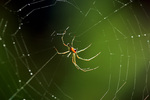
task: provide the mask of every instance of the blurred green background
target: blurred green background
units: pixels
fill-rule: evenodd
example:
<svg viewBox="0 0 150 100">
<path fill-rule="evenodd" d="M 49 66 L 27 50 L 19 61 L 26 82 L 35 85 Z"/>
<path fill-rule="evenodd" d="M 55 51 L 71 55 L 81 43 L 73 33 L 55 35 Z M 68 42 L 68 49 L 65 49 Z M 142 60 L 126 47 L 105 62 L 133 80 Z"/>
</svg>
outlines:
<svg viewBox="0 0 150 100">
<path fill-rule="evenodd" d="M 48 0 L 42 1 L 22 1 L 13 0 L 6 2 L 0 0 L 0 74 L 1 83 L 0 84 L 0 97 L 4 100 L 10 99 L 17 100 L 56 100 L 113 100 L 126 100 L 130 99 L 137 100 L 149 100 L 150 81 L 149 78 L 150 73 L 149 69 L 150 63 L 150 46 L 149 42 L 150 36 L 150 14 L 148 10 L 149 8 L 149 2 L 145 1 L 117 0 L 109 0 L 101 1 L 87 0 L 49 1 Z M 65 43 L 71 43 L 72 38 L 76 36 L 74 43 L 74 47 L 78 50 L 85 48 L 92 43 L 91 47 L 79 54 L 83 58 L 89 58 L 95 55 L 99 52 L 101 52 L 101 54 L 91 61 L 87 62 L 77 59 L 77 64 L 82 68 L 93 68 L 99 66 L 99 68 L 95 70 L 86 73 L 76 69 L 72 62 L 72 54 L 69 58 L 67 55 L 56 55 L 56 51 L 54 50 L 54 46 L 61 52 L 67 51 L 67 48 L 62 44 L 61 35 L 68 26 L 70 26 L 64 37 Z"/>
</svg>

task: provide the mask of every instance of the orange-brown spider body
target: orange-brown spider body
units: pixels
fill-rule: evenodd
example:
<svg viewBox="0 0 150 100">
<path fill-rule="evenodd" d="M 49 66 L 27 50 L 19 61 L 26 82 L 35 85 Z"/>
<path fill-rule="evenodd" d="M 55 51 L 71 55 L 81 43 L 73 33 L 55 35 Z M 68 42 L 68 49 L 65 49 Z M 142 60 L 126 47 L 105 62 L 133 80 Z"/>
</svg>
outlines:
<svg viewBox="0 0 150 100">
<path fill-rule="evenodd" d="M 76 53 L 76 49 L 72 47 L 69 49 L 74 53 Z"/>
</svg>

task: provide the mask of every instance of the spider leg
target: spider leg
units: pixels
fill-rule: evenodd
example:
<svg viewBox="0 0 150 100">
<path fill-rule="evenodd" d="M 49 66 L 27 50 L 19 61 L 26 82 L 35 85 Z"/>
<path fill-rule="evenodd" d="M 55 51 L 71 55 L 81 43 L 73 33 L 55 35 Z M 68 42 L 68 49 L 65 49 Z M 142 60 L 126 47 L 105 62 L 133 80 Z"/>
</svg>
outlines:
<svg viewBox="0 0 150 100">
<path fill-rule="evenodd" d="M 76 58 L 75 53 L 73 53 L 72 60 L 72 62 L 78 70 L 80 70 L 86 72 L 86 71 L 79 67 L 76 63 Z"/>
<path fill-rule="evenodd" d="M 64 33 L 63 35 L 61 38 L 63 45 L 68 47 L 64 42 L 63 37 L 64 37 Z"/>
<path fill-rule="evenodd" d="M 89 48 L 92 44 L 89 45 L 83 49 L 82 49 L 76 52 L 78 53 L 83 51 Z"/>
<path fill-rule="evenodd" d="M 62 53 L 58 52 L 58 50 L 54 47 L 58 55 L 59 54 L 65 54 L 70 52 L 71 51 L 60 52 Z"/>
<path fill-rule="evenodd" d="M 71 51 L 67 56 L 68 58 L 71 54 Z"/>
<path fill-rule="evenodd" d="M 92 69 L 88 68 L 83 68 L 85 69 L 80 68 L 76 63 L 76 58 L 75 53 L 73 53 L 72 60 L 72 62 L 78 70 L 80 70 L 84 72 L 91 71 L 97 69 L 99 66 Z"/>
<path fill-rule="evenodd" d="M 63 34 L 61 38 L 63 45 L 68 47 L 64 42 L 63 38 L 65 34 L 69 27 L 67 27 Z"/>
<path fill-rule="evenodd" d="M 101 52 L 99 52 L 99 53 L 92 57 L 88 59 L 86 59 L 79 57 L 77 53 L 76 54 L 77 58 L 85 61 L 89 61 L 93 59 L 98 56 Z"/>
<path fill-rule="evenodd" d="M 71 44 L 73 47 L 73 41 L 74 43 L 75 35 L 72 40 Z"/>
</svg>

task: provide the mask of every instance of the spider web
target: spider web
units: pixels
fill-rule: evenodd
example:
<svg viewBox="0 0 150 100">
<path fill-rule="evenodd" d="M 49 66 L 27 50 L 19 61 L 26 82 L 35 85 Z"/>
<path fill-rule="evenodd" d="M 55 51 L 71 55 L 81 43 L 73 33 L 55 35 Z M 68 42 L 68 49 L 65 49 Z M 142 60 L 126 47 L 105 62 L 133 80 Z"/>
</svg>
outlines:
<svg viewBox="0 0 150 100">
<path fill-rule="evenodd" d="M 0 86 L 0 98 L 4 100 L 14 100 L 18 99 L 27 100 L 67 100 L 114 100 L 118 99 L 123 100 L 148 100 L 150 97 L 150 82 L 149 78 L 150 72 L 149 68 L 150 66 L 150 24 L 149 6 L 148 2 L 141 0 L 108 0 L 104 1 L 92 0 L 50 0 L 52 1 L 44 0 L 26 0 L 22 1 L 16 0 L 8 0 L 7 2 L 2 0 L 0 3 L 0 53 L 0 77 L 1 81 Z M 57 54 L 53 47 L 55 46 L 61 52 L 68 50 L 63 45 L 61 39 L 62 33 L 68 26 L 69 28 L 63 40 L 67 43 L 71 41 L 75 35 L 74 46 L 78 50 L 82 49 L 92 43 L 92 46 L 85 51 L 79 54 L 82 58 L 89 58 L 101 51 L 101 54 L 90 62 L 81 61 L 77 59 L 77 64 L 82 68 L 93 68 L 99 65 L 98 69 L 85 73 L 76 69 L 71 61 L 71 57 L 68 58 L 66 55 L 57 55 Z"/>
</svg>

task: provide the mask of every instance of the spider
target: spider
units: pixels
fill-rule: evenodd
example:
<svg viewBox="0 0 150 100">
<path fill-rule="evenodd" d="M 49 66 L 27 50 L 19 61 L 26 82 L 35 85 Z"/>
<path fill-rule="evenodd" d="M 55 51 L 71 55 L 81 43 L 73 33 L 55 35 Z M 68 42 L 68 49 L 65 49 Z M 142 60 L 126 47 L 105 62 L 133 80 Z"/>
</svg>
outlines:
<svg viewBox="0 0 150 100">
<path fill-rule="evenodd" d="M 59 51 L 55 48 L 57 47 L 54 47 L 58 55 L 59 54 L 65 54 L 69 53 L 67 56 L 68 58 L 71 54 L 72 53 L 73 53 L 72 58 L 72 62 L 78 70 L 80 70 L 84 72 L 91 71 L 96 69 L 100 66 L 98 66 L 92 69 L 88 68 L 81 68 L 77 65 L 76 60 L 76 56 L 79 60 L 80 59 L 84 61 L 89 61 L 93 59 L 98 56 L 101 52 L 100 52 L 94 56 L 88 59 L 85 59 L 78 56 L 78 52 L 79 53 L 87 49 L 91 46 L 91 44 L 83 49 L 82 49 L 78 51 L 73 47 L 73 43 L 75 38 L 75 35 L 72 40 L 71 45 L 69 43 L 65 44 L 63 39 L 66 32 L 69 27 L 67 27 L 65 31 L 64 30 L 63 34 L 61 38 L 63 45 L 67 47 L 68 49 L 68 51 L 62 52 L 57 52 Z"/>
</svg>

